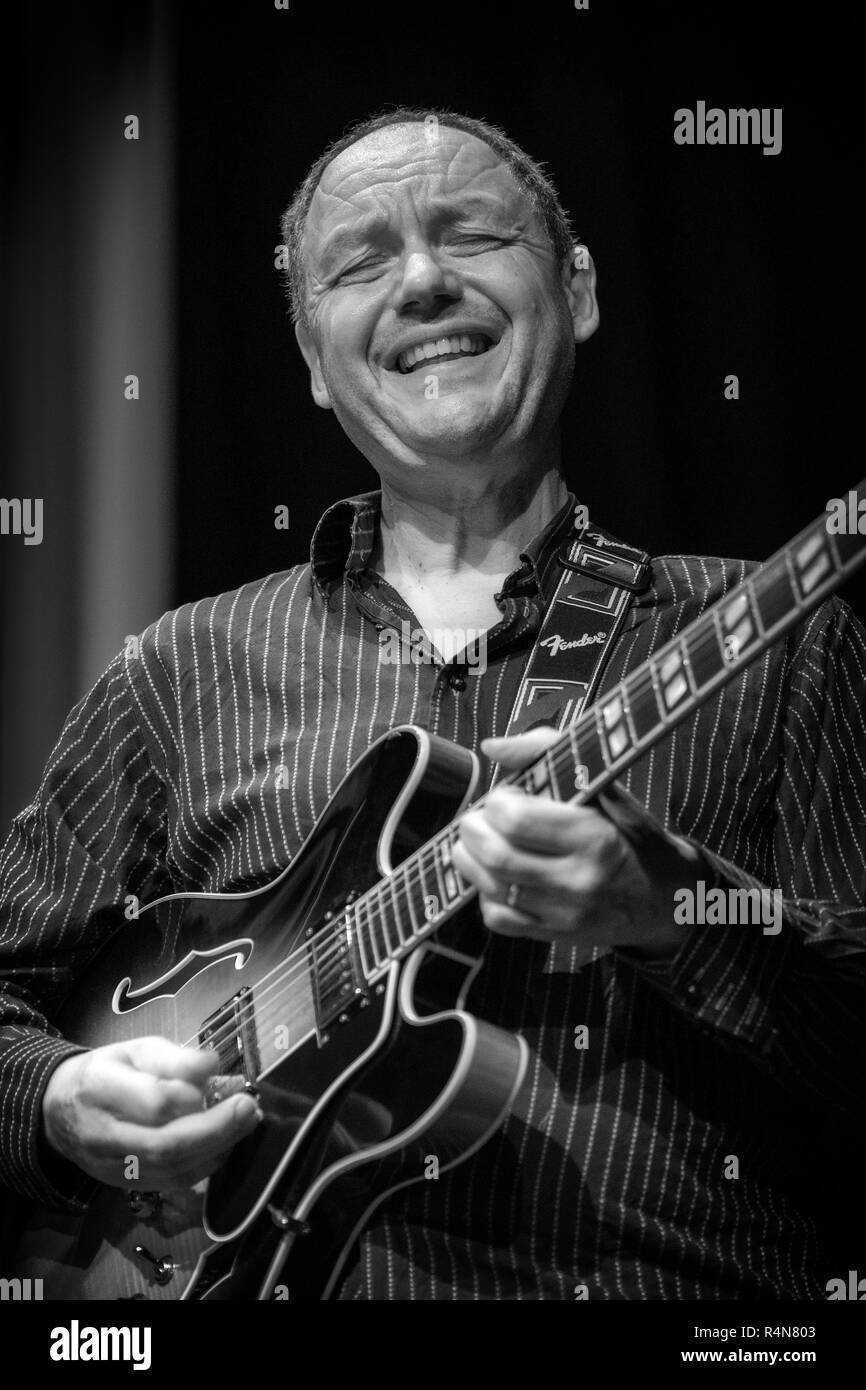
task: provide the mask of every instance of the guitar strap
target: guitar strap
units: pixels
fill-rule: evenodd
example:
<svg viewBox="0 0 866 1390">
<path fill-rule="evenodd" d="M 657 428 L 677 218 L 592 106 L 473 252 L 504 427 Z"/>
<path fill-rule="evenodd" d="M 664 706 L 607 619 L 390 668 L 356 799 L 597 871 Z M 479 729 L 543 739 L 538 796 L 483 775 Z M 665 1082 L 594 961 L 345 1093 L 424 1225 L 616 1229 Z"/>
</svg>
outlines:
<svg viewBox="0 0 866 1390">
<path fill-rule="evenodd" d="M 562 544 L 557 559 L 563 569 L 524 672 L 506 731 L 508 737 L 543 724 L 564 730 L 594 697 L 605 663 L 622 628 L 631 598 L 648 588 L 652 571 L 649 553 L 629 546 L 595 523 L 578 528 L 575 522 L 575 532 Z"/>
</svg>

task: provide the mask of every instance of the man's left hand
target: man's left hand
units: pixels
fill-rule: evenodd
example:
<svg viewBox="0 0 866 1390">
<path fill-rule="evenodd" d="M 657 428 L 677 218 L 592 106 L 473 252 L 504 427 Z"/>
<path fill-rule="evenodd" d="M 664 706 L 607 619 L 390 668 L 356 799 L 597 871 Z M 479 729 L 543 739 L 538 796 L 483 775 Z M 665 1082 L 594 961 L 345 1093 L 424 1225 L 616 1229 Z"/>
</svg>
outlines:
<svg viewBox="0 0 866 1390">
<path fill-rule="evenodd" d="M 685 938 L 687 928 L 674 923 L 675 891 L 695 887 L 700 871 L 700 855 L 689 842 L 669 834 L 624 788 L 614 783 L 586 805 L 563 803 L 546 796 L 528 795 L 511 786 L 496 786 L 481 805 L 460 817 L 460 841 L 454 846 L 453 861 L 460 874 L 478 888 L 483 919 L 490 930 L 505 935 L 599 946 L 628 946 L 652 956 L 670 957 Z M 482 751 L 508 772 L 520 770 L 560 738 L 555 729 L 538 729 L 510 738 L 486 739 Z"/>
</svg>

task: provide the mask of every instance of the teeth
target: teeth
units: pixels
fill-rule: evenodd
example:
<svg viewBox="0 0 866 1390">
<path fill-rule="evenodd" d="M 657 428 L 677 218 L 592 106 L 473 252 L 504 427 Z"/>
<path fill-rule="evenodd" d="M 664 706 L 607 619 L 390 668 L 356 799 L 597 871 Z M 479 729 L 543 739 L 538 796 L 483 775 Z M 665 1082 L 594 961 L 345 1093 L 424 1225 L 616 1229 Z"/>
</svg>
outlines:
<svg viewBox="0 0 866 1390">
<path fill-rule="evenodd" d="M 466 353 L 474 355 L 485 350 L 487 343 L 483 335 L 471 334 L 463 334 L 427 341 L 403 352 L 398 356 L 397 365 L 402 372 L 409 372 L 417 363 L 448 354 Z"/>
</svg>

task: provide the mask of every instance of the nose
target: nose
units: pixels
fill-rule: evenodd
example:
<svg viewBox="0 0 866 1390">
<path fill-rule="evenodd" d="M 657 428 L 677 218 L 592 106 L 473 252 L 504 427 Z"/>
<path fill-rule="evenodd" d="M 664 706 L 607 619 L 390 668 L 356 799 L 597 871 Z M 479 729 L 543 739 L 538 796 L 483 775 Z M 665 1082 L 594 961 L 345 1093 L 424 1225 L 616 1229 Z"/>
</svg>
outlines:
<svg viewBox="0 0 866 1390">
<path fill-rule="evenodd" d="M 417 248 L 407 254 L 398 294 L 400 312 L 420 311 L 425 313 L 459 300 L 462 296 L 462 289 L 458 279 L 452 271 L 444 269 L 436 257 L 429 248 Z"/>
</svg>

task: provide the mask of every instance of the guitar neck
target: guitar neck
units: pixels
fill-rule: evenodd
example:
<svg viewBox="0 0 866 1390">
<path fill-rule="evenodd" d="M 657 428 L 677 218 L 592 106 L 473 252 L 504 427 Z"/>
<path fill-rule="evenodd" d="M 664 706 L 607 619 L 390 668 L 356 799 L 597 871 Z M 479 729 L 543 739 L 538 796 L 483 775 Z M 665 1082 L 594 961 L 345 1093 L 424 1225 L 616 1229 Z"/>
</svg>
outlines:
<svg viewBox="0 0 866 1390">
<path fill-rule="evenodd" d="M 843 582 L 866 558 L 866 479 L 831 511 L 825 513 L 581 715 L 553 746 L 522 771 L 501 780 L 528 793 L 565 801 L 588 801 L 743 670 Z M 385 971 L 393 960 L 403 958 L 475 896 L 475 888 L 464 881 L 452 864 L 452 848 L 459 835 L 459 817 L 348 907 L 339 927 L 355 945 L 358 967 L 369 984 Z"/>
</svg>

